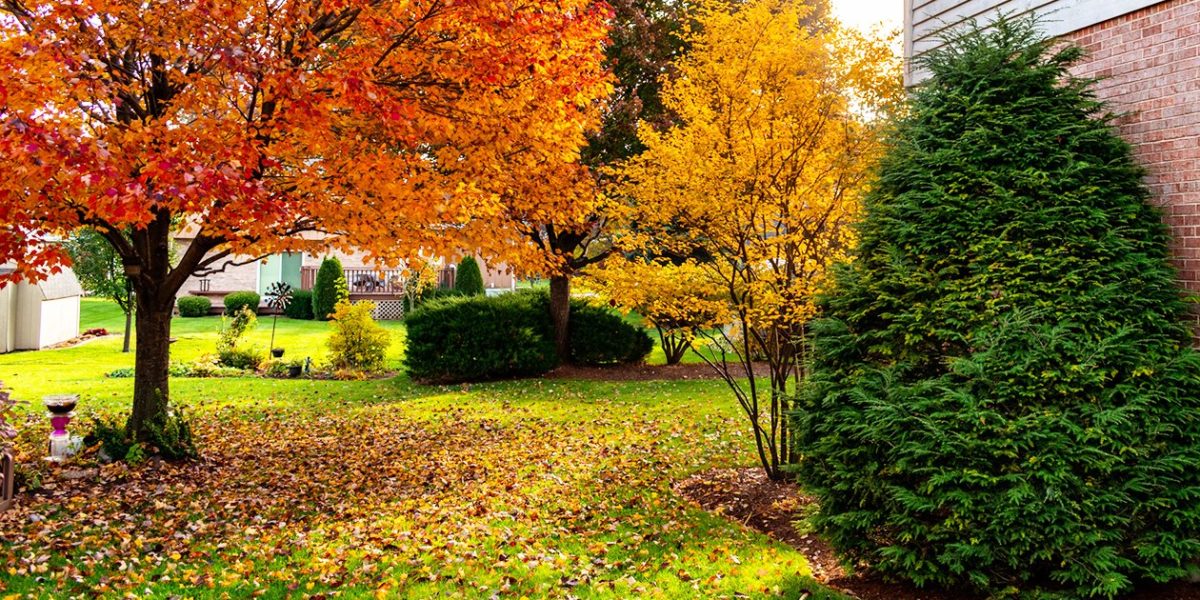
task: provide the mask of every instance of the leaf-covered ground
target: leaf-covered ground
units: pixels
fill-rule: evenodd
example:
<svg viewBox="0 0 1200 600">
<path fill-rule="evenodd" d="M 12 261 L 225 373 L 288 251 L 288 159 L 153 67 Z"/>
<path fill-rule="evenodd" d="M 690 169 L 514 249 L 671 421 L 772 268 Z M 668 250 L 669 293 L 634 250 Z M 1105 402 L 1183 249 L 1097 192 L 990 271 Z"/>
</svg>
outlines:
<svg viewBox="0 0 1200 600">
<path fill-rule="evenodd" d="M 591 598 L 802 597 L 807 591 L 826 596 L 809 578 L 804 556 L 744 527 L 698 509 L 671 490 L 672 481 L 711 467 L 753 464 L 735 407 L 719 381 L 642 382 L 516 381 L 469 387 L 430 388 L 399 379 L 367 382 L 231 380 L 174 380 L 174 398 L 188 405 L 205 453 L 203 461 L 185 464 L 108 465 L 86 479 L 46 478 L 44 490 L 22 497 L 18 507 L 0 515 L 0 596 L 80 597 L 348 597 Z M 127 380 L 105 380 L 74 372 L 85 391 L 81 412 L 123 409 Z M 46 373 L 24 375 L 12 365 L 34 354 L 0 356 L 0 372 L 25 398 L 55 385 Z M 26 460 L 38 453 L 45 418 L 34 416 L 21 445 Z M 42 353 L 51 364 L 59 353 L 80 352 L 80 348 Z"/>
</svg>

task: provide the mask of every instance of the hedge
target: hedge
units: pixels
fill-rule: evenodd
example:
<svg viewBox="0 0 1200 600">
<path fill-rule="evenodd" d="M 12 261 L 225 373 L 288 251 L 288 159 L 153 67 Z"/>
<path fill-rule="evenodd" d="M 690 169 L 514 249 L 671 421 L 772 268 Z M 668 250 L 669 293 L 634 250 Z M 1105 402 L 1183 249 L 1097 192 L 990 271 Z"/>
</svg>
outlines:
<svg viewBox="0 0 1200 600">
<path fill-rule="evenodd" d="M 653 348 L 654 342 L 644 329 L 626 322 L 620 314 L 605 308 L 576 301 L 572 303 L 569 321 L 570 348 L 573 363 L 597 366 L 639 362 L 643 361 Z"/>
<path fill-rule="evenodd" d="M 430 301 L 408 314 L 405 365 L 413 379 L 442 383 L 540 375 L 556 367 L 560 361 L 555 351 L 553 329 L 549 314 L 549 298 L 545 292 L 515 292 L 492 297 L 479 296 L 455 297 Z M 578 324 L 572 327 L 572 357 L 584 364 L 613 364 L 643 360 L 654 343 L 643 330 L 626 322 L 610 310 L 573 301 L 571 311 Z"/>
<path fill-rule="evenodd" d="M 209 298 L 201 296 L 185 296 L 178 298 L 177 303 L 178 309 L 181 317 L 190 318 L 201 317 L 209 315 L 213 304 Z"/>
<path fill-rule="evenodd" d="M 256 314 L 258 313 L 261 297 L 258 293 L 251 291 L 241 291 L 237 292 L 233 292 L 225 296 L 223 303 L 226 314 L 236 314 L 242 307 L 246 307 Z"/>
<path fill-rule="evenodd" d="M 311 320 L 314 318 L 312 298 L 313 294 L 311 290 L 298 290 L 293 290 L 291 302 L 287 306 L 284 311 L 284 315 L 292 319 Z"/>
</svg>

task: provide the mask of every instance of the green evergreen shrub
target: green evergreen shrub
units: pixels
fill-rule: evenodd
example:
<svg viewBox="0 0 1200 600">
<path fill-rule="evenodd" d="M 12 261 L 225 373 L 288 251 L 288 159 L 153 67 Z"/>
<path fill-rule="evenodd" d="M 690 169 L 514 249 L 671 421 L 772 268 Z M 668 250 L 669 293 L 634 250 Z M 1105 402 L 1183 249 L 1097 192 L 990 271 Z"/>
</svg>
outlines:
<svg viewBox="0 0 1200 600">
<path fill-rule="evenodd" d="M 1139 582 L 1180 578 L 1200 550 L 1200 366 L 1167 253 L 1168 237 L 1126 143 L 1115 135 L 1110 116 L 1089 90 L 1090 82 L 1068 74 L 1082 51 L 1041 38 L 1032 21 L 1003 19 L 987 33 L 974 30 L 953 38 L 922 61 L 933 77 L 913 92 L 908 116 L 898 123 L 865 206 L 856 259 L 836 272 L 813 329 L 813 364 L 791 426 L 801 459 L 795 474 L 821 506 L 813 522 L 848 559 L 920 584 L 961 585 L 995 596 L 1112 597 Z"/>
<path fill-rule="evenodd" d="M 148 424 L 148 437 L 146 443 L 153 454 L 168 459 L 185 459 L 198 457 L 198 451 L 191 429 L 180 408 L 172 408 L 169 413 Z M 92 421 L 92 429 L 84 438 L 83 443 L 87 446 L 98 445 L 111 460 L 122 461 L 135 465 L 145 461 L 146 451 L 143 446 L 131 438 L 123 422 L 115 418 L 94 417 Z"/>
<path fill-rule="evenodd" d="M 329 257 L 324 259 L 317 272 L 312 293 L 312 309 L 314 318 L 321 320 L 329 320 L 338 302 L 349 297 L 348 287 L 340 260 L 335 257 Z"/>
<path fill-rule="evenodd" d="M 460 294 L 468 296 L 481 296 L 486 294 L 482 274 L 479 265 L 474 257 L 468 256 L 461 260 L 456 271 L 455 280 L 455 288 Z"/>
<path fill-rule="evenodd" d="M 311 320 L 314 318 L 312 297 L 313 293 L 309 290 L 294 290 L 292 293 L 292 301 L 288 304 L 284 310 L 284 315 L 292 319 L 307 320 Z"/>
<path fill-rule="evenodd" d="M 404 308 L 405 314 L 409 312 L 429 301 L 453 297 L 460 297 L 464 294 L 453 288 L 448 288 L 428 287 L 420 292 L 416 297 L 412 298 L 406 297 L 404 300 Z"/>
<path fill-rule="evenodd" d="M 241 291 L 231 293 L 225 296 L 223 303 L 225 310 L 225 314 L 236 314 L 244 307 L 257 314 L 261 300 L 261 296 L 257 293 L 252 291 Z"/>
<path fill-rule="evenodd" d="M 654 341 L 645 330 L 624 320 L 620 314 L 607 308 L 576 301 L 572 302 L 569 323 L 570 346 L 573 363 L 584 365 L 609 365 L 642 362 L 654 347 Z"/>
<path fill-rule="evenodd" d="M 230 347 L 218 349 L 218 359 L 218 364 L 223 367 L 241 370 L 256 370 L 263 362 L 266 358 L 266 354 L 262 351 L 255 347 Z"/>
<path fill-rule="evenodd" d="M 92 427 L 90 432 L 84 436 L 83 444 L 89 447 L 99 445 L 110 460 L 124 460 L 130 449 L 134 444 L 129 438 L 123 421 L 111 417 L 95 416 L 92 420 Z"/>
<path fill-rule="evenodd" d="M 429 301 L 407 315 L 406 320 L 407 331 L 405 367 L 412 378 L 432 382 L 478 381 L 510 377 L 539 375 L 553 369 L 558 363 L 553 341 L 552 325 L 543 299 L 536 294 L 511 293 L 493 297 L 480 296 L 456 297 Z"/>
<path fill-rule="evenodd" d="M 382 370 L 390 339 L 389 332 L 377 323 L 372 316 L 376 304 L 368 301 L 352 304 L 346 299 L 337 304 L 332 319 L 333 331 L 327 343 L 331 353 L 330 358 L 333 369 L 369 372 Z"/>
<path fill-rule="evenodd" d="M 180 317 L 191 318 L 207 316 L 210 312 L 212 306 L 212 302 L 209 298 L 201 296 L 186 296 L 178 298 L 177 303 Z"/>
<path fill-rule="evenodd" d="M 165 415 L 160 416 L 148 424 L 148 436 L 147 443 L 155 454 L 164 458 L 174 460 L 196 458 L 199 454 L 190 425 L 186 419 L 182 408 L 174 407 Z M 131 460 L 127 453 L 126 460 Z"/>
</svg>

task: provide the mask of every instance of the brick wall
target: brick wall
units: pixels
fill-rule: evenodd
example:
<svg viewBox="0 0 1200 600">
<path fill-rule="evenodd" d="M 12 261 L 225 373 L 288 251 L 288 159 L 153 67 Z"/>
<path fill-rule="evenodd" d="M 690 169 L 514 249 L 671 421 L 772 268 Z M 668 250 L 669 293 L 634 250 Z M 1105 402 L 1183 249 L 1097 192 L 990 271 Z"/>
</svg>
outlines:
<svg viewBox="0 0 1200 600">
<path fill-rule="evenodd" d="M 1122 135 L 1134 145 L 1138 159 L 1148 170 L 1147 182 L 1154 195 L 1153 201 L 1162 207 L 1173 235 L 1172 249 L 1182 284 L 1190 291 L 1200 293 L 1200 0 L 1169 0 L 1079 31 L 1067 36 L 1088 50 L 1089 56 L 1075 71 L 1079 75 L 1104 77 L 1097 87 L 1098 96 L 1110 102 L 1112 110 L 1126 114 L 1118 122 Z"/>
</svg>

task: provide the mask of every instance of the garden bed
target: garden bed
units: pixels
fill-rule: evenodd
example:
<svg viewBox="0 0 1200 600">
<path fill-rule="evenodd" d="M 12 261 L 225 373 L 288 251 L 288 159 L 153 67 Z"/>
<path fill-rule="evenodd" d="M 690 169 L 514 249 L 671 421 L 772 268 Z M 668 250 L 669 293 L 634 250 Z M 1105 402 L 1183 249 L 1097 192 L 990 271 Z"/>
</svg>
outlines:
<svg viewBox="0 0 1200 600">
<path fill-rule="evenodd" d="M 693 363 L 691 364 L 663 365 L 631 364 L 595 367 L 570 365 L 563 365 L 546 374 L 544 378 L 557 379 L 611 381 L 635 381 L 717 379 L 721 377 L 710 365 L 703 363 Z M 769 373 L 766 363 L 755 363 L 756 374 L 766 377 Z"/>
</svg>

